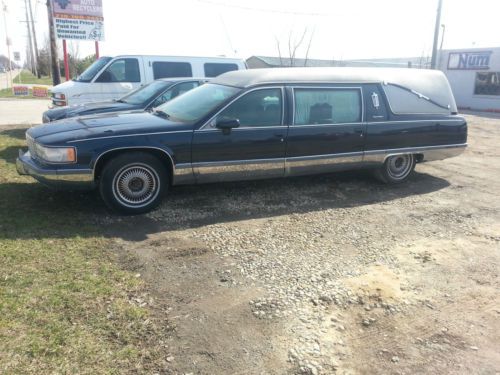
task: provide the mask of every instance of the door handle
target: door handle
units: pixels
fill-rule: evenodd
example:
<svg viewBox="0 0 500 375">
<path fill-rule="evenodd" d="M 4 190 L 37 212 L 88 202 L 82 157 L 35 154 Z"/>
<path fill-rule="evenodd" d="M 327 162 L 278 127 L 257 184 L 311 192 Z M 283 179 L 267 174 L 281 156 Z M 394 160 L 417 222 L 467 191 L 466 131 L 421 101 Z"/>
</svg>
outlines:
<svg viewBox="0 0 500 375">
<path fill-rule="evenodd" d="M 280 142 L 284 142 L 284 136 L 281 134 L 275 134 L 275 138 L 276 137 L 280 139 Z"/>
<path fill-rule="evenodd" d="M 360 137 L 363 137 L 364 135 L 364 134 L 363 130 L 355 130 L 355 133 L 359 134 Z"/>
</svg>

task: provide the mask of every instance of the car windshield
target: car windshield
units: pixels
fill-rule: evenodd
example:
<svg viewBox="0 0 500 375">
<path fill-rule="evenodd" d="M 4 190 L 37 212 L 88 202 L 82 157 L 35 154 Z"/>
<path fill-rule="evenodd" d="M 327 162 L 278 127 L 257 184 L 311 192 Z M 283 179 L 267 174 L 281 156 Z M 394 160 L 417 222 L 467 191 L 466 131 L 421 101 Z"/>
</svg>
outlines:
<svg viewBox="0 0 500 375">
<path fill-rule="evenodd" d="M 95 76 L 112 58 L 110 57 L 101 57 L 92 64 L 81 74 L 76 78 L 73 80 L 80 82 L 90 82 Z"/>
<path fill-rule="evenodd" d="M 201 119 L 211 111 L 231 97 L 240 92 L 239 88 L 215 84 L 206 84 L 194 89 L 158 107 L 155 109 L 174 121 L 187 122 L 195 122 Z"/>
<path fill-rule="evenodd" d="M 171 82 L 161 81 L 153 81 L 151 83 L 137 89 L 119 99 L 120 100 L 117 101 L 136 105 L 143 104 L 147 104 L 166 89 L 172 84 Z"/>
</svg>

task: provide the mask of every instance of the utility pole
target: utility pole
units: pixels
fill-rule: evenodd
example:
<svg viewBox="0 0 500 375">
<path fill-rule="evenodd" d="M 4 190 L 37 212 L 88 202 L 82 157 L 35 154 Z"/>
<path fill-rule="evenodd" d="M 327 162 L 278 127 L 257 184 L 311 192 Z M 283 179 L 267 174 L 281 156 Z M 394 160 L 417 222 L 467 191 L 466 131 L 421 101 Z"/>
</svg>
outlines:
<svg viewBox="0 0 500 375">
<path fill-rule="evenodd" d="M 55 86 L 61 83 L 60 67 L 59 63 L 55 30 L 54 22 L 53 18 L 51 0 L 47 0 L 47 8 L 49 27 L 50 45 L 51 57 L 52 75 L 53 85 Z"/>
<path fill-rule="evenodd" d="M 34 46 L 34 52 L 35 68 L 36 74 L 38 78 L 41 78 L 41 73 L 38 69 L 39 54 L 38 49 L 36 34 L 34 25 L 34 21 L 32 7 L 31 0 L 26 0 L 28 1 L 29 9 L 31 24 Z"/>
<path fill-rule="evenodd" d="M 438 5 L 436 17 L 433 46 L 432 52 L 431 65 L 431 69 L 436 69 L 437 56 L 438 50 L 437 51 L 438 46 L 438 42 L 439 32 L 441 22 L 441 18 L 442 0 L 438 0 Z"/>
<path fill-rule="evenodd" d="M 34 58 L 33 47 L 31 31 L 28 13 L 28 9 L 27 0 L 25 0 L 25 9 L 26 23 L 28 35 L 28 40 L 30 55 L 29 53 L 30 58 L 30 62 L 31 68 L 32 73 L 35 74 L 37 69 L 36 68 L 35 60 Z"/>
<path fill-rule="evenodd" d="M 7 49 L 7 55 L 9 66 L 9 71 L 6 75 L 7 81 L 7 87 L 12 87 L 12 62 L 10 58 L 10 49 L 11 41 L 8 35 L 7 21 L 6 20 L 7 7 L 4 1 L 2 0 L 2 9 L 5 28 L 6 41 Z"/>
</svg>

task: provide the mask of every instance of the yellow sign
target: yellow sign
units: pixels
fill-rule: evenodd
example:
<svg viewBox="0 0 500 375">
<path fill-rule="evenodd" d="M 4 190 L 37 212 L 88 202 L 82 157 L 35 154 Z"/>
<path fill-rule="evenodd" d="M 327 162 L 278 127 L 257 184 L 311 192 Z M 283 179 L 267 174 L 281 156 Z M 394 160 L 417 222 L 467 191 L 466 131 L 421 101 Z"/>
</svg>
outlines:
<svg viewBox="0 0 500 375">
<path fill-rule="evenodd" d="M 33 86 L 32 89 L 32 95 L 35 97 L 48 97 L 48 88 L 43 86 Z"/>
</svg>

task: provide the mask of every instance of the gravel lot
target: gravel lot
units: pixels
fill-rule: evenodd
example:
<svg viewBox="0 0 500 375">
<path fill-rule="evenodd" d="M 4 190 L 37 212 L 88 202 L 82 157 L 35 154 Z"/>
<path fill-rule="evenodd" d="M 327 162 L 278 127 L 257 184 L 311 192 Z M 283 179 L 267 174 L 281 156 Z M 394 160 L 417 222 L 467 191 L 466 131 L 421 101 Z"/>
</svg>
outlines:
<svg viewBox="0 0 500 375">
<path fill-rule="evenodd" d="M 461 157 L 419 165 L 415 174 L 408 183 L 398 186 L 383 186 L 367 173 L 360 172 L 277 180 L 175 187 L 159 209 L 145 216 L 122 217 L 106 214 L 95 194 L 46 193 L 54 205 L 63 202 L 87 215 L 103 235 L 115 238 L 114 246 L 101 251 L 114 253 L 120 265 L 145 281 L 146 288 L 142 295 L 130 297 L 130 303 L 150 309 L 151 315 L 143 324 L 155 326 L 150 338 L 162 349 L 163 362 L 151 364 L 157 374 L 500 374 L 500 308 L 500 150 L 500 117 L 493 115 L 467 115 L 469 123 L 469 148 Z M 138 363 L 137 372 L 144 373 Z"/>
<path fill-rule="evenodd" d="M 461 157 L 416 166 L 418 171 L 407 184 L 393 187 L 382 185 L 366 173 L 348 173 L 292 179 L 174 188 L 160 209 L 144 217 L 122 219 L 111 217 L 100 219 L 119 238 L 117 251 L 125 265 L 145 279 L 150 287 L 148 297 L 159 323 L 165 330 L 166 365 L 158 373 L 199 374 L 308 374 L 407 373 L 498 374 L 500 370 L 500 300 L 499 296 L 500 186 L 500 129 L 498 117 L 469 115 L 469 149 Z"/>
</svg>

